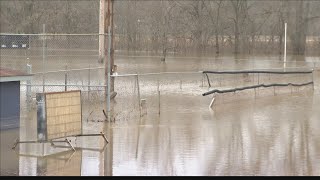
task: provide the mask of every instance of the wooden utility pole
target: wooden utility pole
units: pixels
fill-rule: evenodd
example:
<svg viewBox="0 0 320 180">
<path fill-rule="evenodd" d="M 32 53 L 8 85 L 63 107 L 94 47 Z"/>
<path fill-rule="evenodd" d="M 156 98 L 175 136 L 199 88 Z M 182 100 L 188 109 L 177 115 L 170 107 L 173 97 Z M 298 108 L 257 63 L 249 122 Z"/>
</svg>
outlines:
<svg viewBox="0 0 320 180">
<path fill-rule="evenodd" d="M 104 24 L 103 25 L 101 29 L 103 29 L 104 39 L 104 45 L 103 45 L 105 64 L 105 84 L 110 87 L 109 91 L 106 86 L 106 92 L 105 96 L 110 98 L 108 103 L 107 104 L 109 107 L 107 107 L 108 111 L 109 125 L 108 127 L 110 127 L 110 121 L 112 120 L 110 115 L 110 99 L 112 99 L 116 94 L 114 91 L 114 77 L 108 78 L 109 72 L 108 70 L 111 70 L 110 75 L 114 74 L 113 73 L 114 59 L 114 48 L 113 41 L 114 43 L 113 28 L 113 0 L 104 0 L 100 0 L 101 3 L 103 1 L 103 19 L 99 22 Z M 113 154 L 113 143 L 112 141 L 113 137 L 113 133 L 111 128 L 108 129 L 109 135 L 110 140 L 111 138 L 111 142 L 109 146 L 105 152 L 104 161 L 104 171 L 105 175 L 113 176 L 112 170 Z M 111 41 L 110 56 L 108 55 L 109 43 L 109 37 L 111 37 Z M 110 26 L 110 34 L 112 35 L 106 34 L 108 33 L 108 29 Z M 108 91 L 111 94 L 107 95 Z M 109 78 L 110 82 L 107 82 Z M 105 10 L 106 8 L 106 12 L 105 14 Z"/>
<path fill-rule="evenodd" d="M 109 0 L 110 2 L 110 9 L 111 9 L 110 13 L 111 17 L 110 15 L 111 29 L 111 54 L 110 58 L 111 57 L 110 61 L 112 62 L 110 64 L 111 68 L 111 74 L 113 74 L 114 70 L 114 32 L 113 34 L 114 30 L 114 17 L 113 19 L 114 15 L 113 13 L 114 11 L 114 3 L 113 1 L 115 0 Z M 113 97 L 117 94 L 114 91 L 114 78 L 111 78 L 111 93 L 112 91 L 113 95 L 110 96 Z"/>
<path fill-rule="evenodd" d="M 99 63 L 103 63 L 104 58 L 105 54 L 104 55 L 105 49 L 105 35 L 102 35 L 106 33 L 105 30 L 105 1 L 107 0 L 100 0 L 99 11 L 99 57 L 98 61 Z"/>
<path fill-rule="evenodd" d="M 113 73 L 114 59 L 114 42 L 113 27 L 113 0 L 100 0 L 100 5 L 102 4 L 106 4 L 103 6 L 106 6 L 106 12 L 104 18 L 104 34 L 106 34 L 104 38 L 104 45 L 105 71 L 105 77 L 106 85 L 108 85 L 107 79 L 108 75 L 108 68 L 109 70 L 108 63 L 110 66 L 110 71 L 111 69 L 110 75 L 114 74 Z M 110 86 L 111 97 L 112 99 L 115 95 L 114 88 L 114 79 L 115 78 L 111 77 Z M 108 41 L 108 37 L 111 37 L 110 57 L 110 59 L 108 59 L 108 50 L 109 46 Z M 110 36 L 108 36 L 108 29 L 110 26 Z M 110 63 L 107 62 L 110 61 Z M 104 1 L 106 2 L 101 2 Z"/>
</svg>

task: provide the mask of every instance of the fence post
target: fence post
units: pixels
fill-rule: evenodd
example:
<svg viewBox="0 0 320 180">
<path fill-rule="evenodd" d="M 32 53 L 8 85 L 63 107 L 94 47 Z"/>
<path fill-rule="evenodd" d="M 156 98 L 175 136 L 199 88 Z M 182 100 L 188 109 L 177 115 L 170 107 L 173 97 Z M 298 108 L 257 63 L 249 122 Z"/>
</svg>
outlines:
<svg viewBox="0 0 320 180">
<path fill-rule="evenodd" d="M 68 67 L 69 66 L 65 65 L 65 91 L 67 91 L 67 84 L 68 76 L 68 72 L 67 71 Z"/>
<path fill-rule="evenodd" d="M 27 80 L 27 85 L 26 94 L 28 104 L 30 101 L 31 103 L 31 80 Z M 28 64 L 27 65 L 27 73 L 30 74 L 32 73 L 32 65 Z"/>
<path fill-rule="evenodd" d="M 160 81 L 159 83 L 160 80 L 159 79 L 160 73 L 157 79 L 157 91 L 159 91 Z"/>
<path fill-rule="evenodd" d="M 111 96 L 110 95 L 110 90 L 111 82 L 110 80 L 111 76 L 110 78 L 111 72 L 111 61 L 110 63 L 111 57 L 111 27 L 112 26 L 108 26 L 108 49 L 107 53 L 108 56 L 106 60 L 107 62 L 107 104 L 108 118 L 109 124 L 110 126 L 111 117 L 110 112 L 111 114 L 110 109 L 111 109 L 110 106 L 110 100 Z"/>
<path fill-rule="evenodd" d="M 285 35 L 284 40 L 285 38 L 284 47 L 284 64 L 283 65 L 285 70 L 286 66 L 286 57 L 287 51 L 286 53 L 287 46 L 286 48 L 287 40 L 287 23 L 283 24 L 285 25 L 285 34 L 284 32 Z"/>
<path fill-rule="evenodd" d="M 160 116 L 160 85 L 159 78 L 160 74 L 157 79 L 157 85 L 158 97 L 158 101 L 159 103 L 158 104 L 159 112 L 158 112 Z M 181 81 L 180 80 L 180 82 L 181 82 Z M 181 86 L 180 87 L 181 89 Z"/>
<path fill-rule="evenodd" d="M 140 100 L 141 96 L 140 98 L 140 92 L 139 81 L 138 74 L 136 74 L 137 87 L 138 95 L 138 100 L 139 108 L 140 118 L 142 114 L 141 113 L 141 107 Z"/>
<path fill-rule="evenodd" d="M 43 48 L 42 49 L 43 60 L 42 63 L 43 79 L 43 92 L 45 92 L 45 67 L 46 51 L 46 42 L 45 38 L 46 40 L 45 31 L 45 24 L 43 24 L 43 37 L 42 41 L 43 39 L 42 44 Z"/>
<path fill-rule="evenodd" d="M 205 79 L 204 75 L 205 76 L 202 72 L 202 78 L 201 87 L 205 86 L 204 85 L 204 77 Z M 180 80 L 180 85 L 181 83 L 181 78 Z M 181 90 L 181 85 L 180 88 Z"/>
<path fill-rule="evenodd" d="M 161 109 L 160 102 L 160 90 L 158 90 L 158 97 L 159 101 L 157 102 L 159 102 L 158 107 L 159 105 L 159 112 L 158 112 L 160 116 L 160 107 Z"/>
<path fill-rule="evenodd" d="M 256 88 L 254 88 L 255 97 L 254 95 L 255 99 L 256 97 Z"/>
<path fill-rule="evenodd" d="M 89 101 L 90 95 L 89 96 L 90 93 L 90 89 L 91 91 L 90 84 L 90 66 L 89 64 L 88 77 L 88 89 L 87 96 Z"/>
<path fill-rule="evenodd" d="M 141 115 L 142 113 L 141 117 L 145 116 L 147 113 L 147 108 L 146 99 L 141 99 L 140 103 L 141 105 L 141 110 L 142 112 Z M 140 120 L 141 122 L 141 119 Z"/>
<path fill-rule="evenodd" d="M 312 74 L 311 72 L 312 76 L 312 87 L 314 91 L 314 79 L 313 68 L 312 70 Z"/>
<path fill-rule="evenodd" d="M 90 66 L 89 64 L 88 77 L 88 93 L 90 90 Z"/>
</svg>

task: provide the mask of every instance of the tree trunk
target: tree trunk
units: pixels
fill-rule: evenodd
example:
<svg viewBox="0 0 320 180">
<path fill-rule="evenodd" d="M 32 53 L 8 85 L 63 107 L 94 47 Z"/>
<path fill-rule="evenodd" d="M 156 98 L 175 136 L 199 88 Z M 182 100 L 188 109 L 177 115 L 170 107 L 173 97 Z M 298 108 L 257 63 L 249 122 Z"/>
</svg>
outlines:
<svg viewBox="0 0 320 180">
<path fill-rule="evenodd" d="M 238 23 L 239 23 L 238 19 L 238 15 L 236 15 L 235 26 L 235 39 L 234 48 L 234 52 L 235 54 L 239 54 L 239 36 L 240 32 L 239 31 L 239 27 Z"/>
<path fill-rule="evenodd" d="M 282 55 L 283 45 L 283 35 L 284 27 L 283 29 L 284 25 L 284 21 L 282 17 L 282 15 L 281 13 L 279 20 L 279 27 L 280 25 L 279 34 L 279 46 L 278 51 L 279 49 L 279 55 Z"/>
<path fill-rule="evenodd" d="M 220 53 L 219 42 L 219 36 L 217 32 L 216 31 L 215 39 L 216 43 L 215 41 L 216 45 L 216 54 L 219 54 Z"/>
<path fill-rule="evenodd" d="M 220 8 L 221 4 L 218 4 L 217 14 L 216 23 L 217 25 L 215 29 L 215 35 L 216 43 L 215 41 L 216 45 L 216 54 L 219 54 L 220 53 L 219 40 L 219 32 L 220 28 L 218 27 L 220 27 L 219 23 L 220 13 Z"/>
<path fill-rule="evenodd" d="M 301 0 L 297 2 L 296 3 L 296 23 L 295 32 L 293 35 L 293 54 L 299 55 L 303 55 L 305 54 L 306 42 L 306 38 L 307 28 L 308 24 L 307 19 L 309 11 L 309 1 L 306 8 L 306 12 L 304 12 L 304 2 Z M 305 15 L 306 17 L 303 16 Z"/>
</svg>

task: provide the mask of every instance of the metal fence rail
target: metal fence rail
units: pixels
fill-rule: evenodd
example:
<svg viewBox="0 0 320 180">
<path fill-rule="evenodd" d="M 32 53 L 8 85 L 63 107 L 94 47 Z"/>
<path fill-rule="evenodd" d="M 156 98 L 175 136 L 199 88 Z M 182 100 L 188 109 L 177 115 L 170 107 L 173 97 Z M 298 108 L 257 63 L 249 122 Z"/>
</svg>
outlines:
<svg viewBox="0 0 320 180">
<path fill-rule="evenodd" d="M 297 84 L 293 83 L 279 84 L 262 84 L 250 86 L 242 87 L 243 88 L 238 88 L 223 90 L 215 89 L 208 92 L 202 94 L 202 96 L 206 96 L 215 93 L 227 93 L 240 91 L 249 89 L 253 89 L 262 87 L 266 88 L 271 87 L 277 87 L 294 86 L 298 87 L 301 86 L 313 85 L 314 82 L 308 82 L 306 83 Z"/>
</svg>

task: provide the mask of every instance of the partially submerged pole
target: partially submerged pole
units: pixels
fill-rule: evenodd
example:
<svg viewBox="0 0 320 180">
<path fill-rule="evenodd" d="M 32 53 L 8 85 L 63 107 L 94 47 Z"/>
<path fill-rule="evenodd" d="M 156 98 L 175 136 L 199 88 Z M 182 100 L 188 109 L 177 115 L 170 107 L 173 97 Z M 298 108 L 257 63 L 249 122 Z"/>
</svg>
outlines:
<svg viewBox="0 0 320 180">
<path fill-rule="evenodd" d="M 285 35 L 284 39 L 285 37 L 284 44 L 284 68 L 286 68 L 286 46 L 287 42 L 286 44 L 287 38 L 287 23 L 285 23 Z"/>
<path fill-rule="evenodd" d="M 109 25 L 108 32 L 108 58 L 109 60 L 107 62 L 107 106 L 108 120 L 110 123 L 110 70 L 111 72 L 110 68 L 111 70 L 110 65 L 110 53 L 111 45 L 110 47 L 111 42 L 110 33 L 110 27 Z"/>
<path fill-rule="evenodd" d="M 27 80 L 27 85 L 26 94 L 28 105 L 28 107 L 30 103 L 32 98 L 31 97 L 31 80 Z M 30 74 L 32 73 L 32 66 L 31 64 L 27 64 L 27 73 Z"/>
<path fill-rule="evenodd" d="M 68 68 L 66 64 L 65 66 L 65 91 L 67 91 L 67 83 L 68 77 L 67 70 Z"/>
<path fill-rule="evenodd" d="M 158 113 L 160 116 L 160 84 L 159 77 L 158 75 L 157 81 L 157 85 L 158 99 L 158 109 L 159 109 Z"/>
<path fill-rule="evenodd" d="M 103 44 L 106 45 L 107 43 L 107 48 L 105 48 L 105 54 L 107 54 L 107 58 L 105 58 L 105 76 L 107 88 L 106 89 L 107 107 L 108 119 L 109 123 L 111 121 L 110 116 L 110 99 L 116 95 L 117 94 L 113 92 L 114 90 L 114 86 L 113 88 L 114 82 L 113 84 L 113 79 L 111 79 L 111 66 L 113 66 L 113 57 L 112 53 L 113 49 L 113 40 L 112 42 L 113 34 L 113 0 L 107 0 L 107 12 L 105 15 L 104 28 L 104 32 L 107 32 L 108 38 L 104 38 L 105 40 L 108 39 L 108 42 Z M 110 94 L 112 90 L 113 94 L 113 95 Z"/>
<path fill-rule="evenodd" d="M 212 109 L 214 101 L 215 101 L 215 97 L 213 96 L 209 106 L 209 109 Z"/>
<path fill-rule="evenodd" d="M 137 88 L 138 94 L 138 100 L 139 110 L 140 118 L 142 114 L 141 113 L 141 107 L 140 98 L 141 100 L 140 94 L 139 79 L 138 74 L 137 72 L 136 77 Z"/>
<path fill-rule="evenodd" d="M 161 99 L 160 94 L 160 90 L 158 90 L 158 103 L 159 101 L 158 106 L 159 111 L 158 114 L 160 115 L 161 110 L 160 97 Z"/>
</svg>

